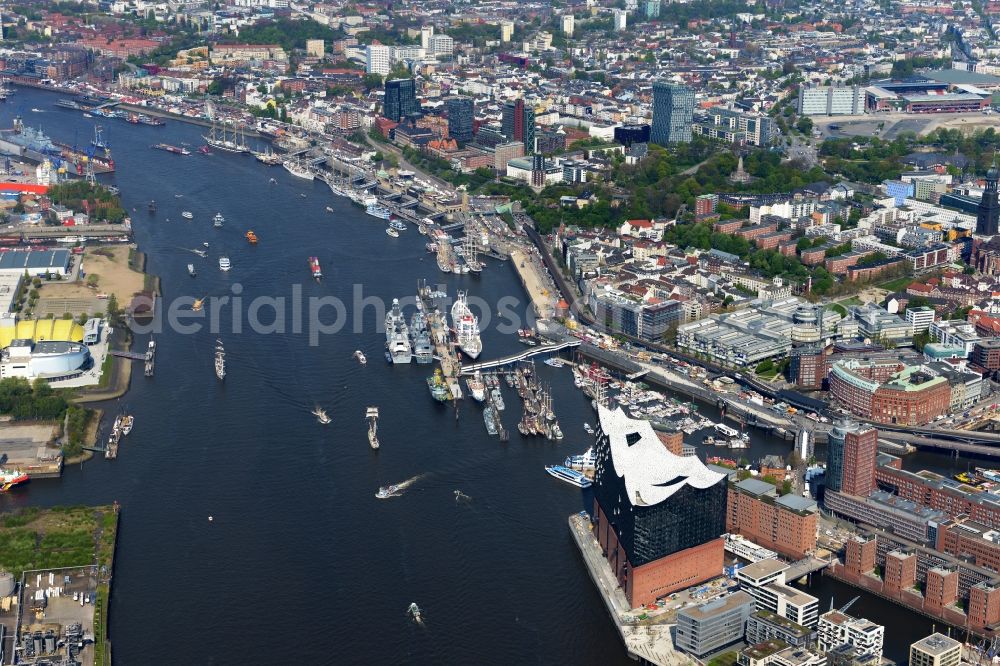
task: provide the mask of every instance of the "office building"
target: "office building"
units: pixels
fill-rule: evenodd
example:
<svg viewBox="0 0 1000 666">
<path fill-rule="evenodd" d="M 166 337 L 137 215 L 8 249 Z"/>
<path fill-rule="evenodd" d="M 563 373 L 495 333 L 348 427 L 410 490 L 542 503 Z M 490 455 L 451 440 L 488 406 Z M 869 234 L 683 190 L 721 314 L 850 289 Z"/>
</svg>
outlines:
<svg viewBox="0 0 1000 666">
<path fill-rule="evenodd" d="M 880 660 L 883 652 L 884 636 L 884 627 L 864 618 L 854 618 L 839 610 L 832 610 L 820 616 L 818 627 L 818 646 L 821 651 L 826 652 L 846 643 L 856 649 L 858 654 L 867 654 L 874 655 Z"/>
<path fill-rule="evenodd" d="M 913 425 L 923 425 L 948 412 L 951 404 L 952 389 L 948 379 L 937 371 L 922 365 L 907 365 L 896 359 L 863 359 L 851 358 L 838 361 L 832 365 L 829 380 L 830 395 L 839 405 L 858 417 L 878 423 Z"/>
<path fill-rule="evenodd" d="M 722 535 L 725 531 L 726 493 L 726 475 L 709 470 L 698 458 L 676 456 L 664 447 L 649 421 L 631 419 L 620 409 L 612 410 L 599 406 L 599 427 L 595 449 L 596 465 L 594 487 L 594 533 L 632 608 L 647 604 L 678 590 L 684 589 L 721 575 L 724 555 Z"/>
<path fill-rule="evenodd" d="M 817 634 L 815 630 L 792 621 L 767 610 L 755 610 L 747 620 L 745 639 L 748 644 L 752 645 L 771 640 L 780 640 L 791 646 L 802 647 L 807 647 L 815 642 Z"/>
<path fill-rule="evenodd" d="M 799 87 L 798 110 L 799 115 L 859 115 L 865 113 L 865 94 L 863 89 L 858 86 L 807 86 L 803 85 Z"/>
<path fill-rule="evenodd" d="M 429 45 L 427 49 L 427 53 L 434 56 L 449 55 L 453 54 L 454 50 L 454 39 L 448 35 L 440 34 L 430 36 Z"/>
<path fill-rule="evenodd" d="M 400 122 L 405 119 L 414 117 L 419 114 L 420 108 L 416 98 L 415 85 L 415 79 L 396 79 L 385 82 L 384 116 L 396 122 Z"/>
<path fill-rule="evenodd" d="M 644 5 L 644 12 L 647 19 L 655 19 L 659 17 L 660 13 L 660 0 L 645 0 Z"/>
<path fill-rule="evenodd" d="M 694 91 L 687 87 L 658 81 L 653 83 L 653 115 L 651 133 L 651 141 L 656 144 L 663 145 L 680 142 L 690 142 L 692 138 L 692 130 L 694 103 L 695 99 Z"/>
<path fill-rule="evenodd" d="M 368 45 L 366 48 L 366 69 L 367 73 L 372 73 L 384 76 L 389 74 L 391 70 L 391 63 L 390 59 L 391 53 L 391 47 L 383 45 Z"/>
<path fill-rule="evenodd" d="M 693 133 L 742 145 L 767 146 L 780 134 L 772 118 L 765 115 L 720 106 L 708 109 L 704 116 L 699 116 L 700 122 L 693 124 Z"/>
<path fill-rule="evenodd" d="M 909 666 L 959 666 L 961 659 L 962 644 L 958 641 L 939 633 L 935 633 L 914 643 L 910 646 L 909 659 Z"/>
<path fill-rule="evenodd" d="M 875 468 L 878 451 L 878 432 L 874 428 L 862 426 L 854 422 L 839 419 L 828 435 L 828 459 L 825 480 L 827 489 L 862 497 L 866 497 L 876 487 L 875 476 Z"/>
<path fill-rule="evenodd" d="M 474 100 L 467 97 L 453 97 L 446 100 L 446 110 L 448 118 L 448 129 L 449 137 L 461 144 L 471 141 L 473 137 L 474 113 Z"/>
<path fill-rule="evenodd" d="M 682 609 L 677 613 L 676 646 L 699 659 L 741 640 L 744 636 L 746 624 L 752 610 L 753 600 L 749 595 L 742 591 L 737 592 L 701 605 Z"/>
<path fill-rule="evenodd" d="M 790 559 L 797 560 L 806 557 L 815 551 L 817 539 L 817 506 L 813 500 L 791 493 L 779 497 L 774 485 L 758 479 L 749 478 L 737 483 L 730 483 L 728 492 L 726 528 L 728 533 L 739 534 L 759 545 L 772 550 Z"/>
<path fill-rule="evenodd" d="M 818 622 L 818 599 L 787 585 L 785 579 L 785 572 L 790 566 L 775 559 L 758 561 L 740 568 L 737 572 L 737 579 L 741 588 L 753 597 L 755 610 L 766 610 L 805 627 L 814 628 Z"/>
<path fill-rule="evenodd" d="M 434 25 L 426 25 L 421 27 L 420 31 L 421 47 L 426 50 L 431 48 L 430 40 L 434 34 Z"/>
<path fill-rule="evenodd" d="M 981 200 L 977 208 L 976 225 L 976 233 L 982 235 L 997 235 L 1000 222 L 1000 202 L 998 202 L 998 179 L 1000 179 L 1000 171 L 995 165 L 989 169 L 986 178 L 986 183 Z"/>
<path fill-rule="evenodd" d="M 523 143 L 525 154 L 535 153 L 535 118 L 534 109 L 524 103 L 523 99 L 505 102 L 502 111 L 502 135 L 510 141 L 518 141 Z"/>
<path fill-rule="evenodd" d="M 926 306 L 908 307 L 905 313 L 905 319 L 911 326 L 912 334 L 921 333 L 927 331 L 934 320 L 936 312 L 933 308 Z"/>
</svg>

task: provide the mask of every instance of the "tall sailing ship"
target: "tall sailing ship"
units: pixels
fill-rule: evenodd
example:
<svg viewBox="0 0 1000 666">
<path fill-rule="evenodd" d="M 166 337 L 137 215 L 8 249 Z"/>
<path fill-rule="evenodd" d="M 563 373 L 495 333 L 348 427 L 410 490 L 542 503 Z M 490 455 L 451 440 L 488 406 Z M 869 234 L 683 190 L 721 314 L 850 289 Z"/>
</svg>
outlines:
<svg viewBox="0 0 1000 666">
<path fill-rule="evenodd" d="M 219 126 L 213 121 L 209 134 L 203 136 L 208 146 L 228 152 L 237 153 L 245 153 L 250 152 L 250 148 L 247 146 L 243 130 L 233 127 L 231 135 L 226 125 Z"/>
<path fill-rule="evenodd" d="M 452 307 L 451 314 L 459 345 L 464 353 L 472 359 L 476 359 L 482 351 L 482 343 L 477 319 L 468 307 L 466 292 L 459 291 L 455 302 Z"/>
</svg>

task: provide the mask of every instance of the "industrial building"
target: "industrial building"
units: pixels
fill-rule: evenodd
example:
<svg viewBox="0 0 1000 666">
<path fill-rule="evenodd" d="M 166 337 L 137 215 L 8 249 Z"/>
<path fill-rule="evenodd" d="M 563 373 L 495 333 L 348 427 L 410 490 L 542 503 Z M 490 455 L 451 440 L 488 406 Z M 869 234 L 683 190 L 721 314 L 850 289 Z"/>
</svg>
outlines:
<svg viewBox="0 0 1000 666">
<path fill-rule="evenodd" d="M 65 249 L 56 249 L 52 250 L 12 250 L 0 251 L 0 275 L 11 275 L 22 276 L 27 272 L 29 276 L 36 276 L 57 275 L 61 277 L 68 275 L 70 271 L 71 255 L 70 251 Z"/>
</svg>

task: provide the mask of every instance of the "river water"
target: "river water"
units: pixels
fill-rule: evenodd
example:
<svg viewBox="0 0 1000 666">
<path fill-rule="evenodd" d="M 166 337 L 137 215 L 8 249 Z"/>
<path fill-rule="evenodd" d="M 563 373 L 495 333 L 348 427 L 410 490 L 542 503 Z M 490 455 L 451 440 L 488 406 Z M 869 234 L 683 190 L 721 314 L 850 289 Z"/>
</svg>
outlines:
<svg viewBox="0 0 1000 666">
<path fill-rule="evenodd" d="M 56 109 L 52 93 L 20 89 L 0 111 L 0 128 L 19 114 L 57 141 L 89 143 L 96 122 L 103 125 L 119 170 L 101 180 L 118 185 L 132 214 L 136 242 L 148 256 L 147 271 L 162 277 L 163 300 L 240 295 L 245 306 L 259 297 L 286 297 L 286 333 L 252 332 L 244 315 L 242 332 L 233 331 L 231 306 L 224 307 L 221 329 L 183 333 L 168 327 L 157 335 L 156 378 L 133 374 L 132 388 L 121 401 L 137 420 L 116 461 L 98 459 L 0 498 L 0 508 L 121 502 L 123 511 L 109 623 L 115 658 L 121 664 L 256 663 L 288 656 L 312 662 L 625 664 L 629 661 L 569 536 L 567 516 L 584 508 L 580 492 L 545 475 L 543 467 L 589 446 L 582 424 L 595 418 L 585 398 L 574 389 L 569 372 L 538 364 L 538 373 L 551 387 L 566 438 L 560 444 L 520 437 L 515 428 L 521 409 L 515 394 L 504 388 L 509 444 L 486 435 L 479 408 L 466 399 L 458 414 L 433 402 L 424 383 L 431 366 L 386 366 L 377 307 L 354 312 L 355 289 L 384 301 L 413 295 L 421 278 L 495 305 L 505 295 L 527 302 L 511 264 L 491 261 L 481 277 L 442 275 L 413 227 L 395 240 L 385 235 L 384 225 L 326 189 L 240 155 L 179 156 L 149 148 L 159 142 L 200 145 L 201 128 L 170 121 L 166 127 L 135 126 Z M 900 658 L 928 623 L 887 604 L 870 618 L 887 624 L 888 656 Z M 346 303 L 347 327 L 310 344 L 309 299 L 334 296 Z M 485 360 L 524 348 L 491 325 L 483 331 Z M 381 451 L 368 449 L 364 415 L 367 405 L 379 405 Z M 787 453 L 790 445 L 754 434 L 748 458 Z M 224 385 L 212 373 L 215 338 L 225 342 L 229 371 Z M 825 579 L 817 593 L 825 607 L 834 591 L 839 606 L 856 592 Z M 413 479 L 403 496 L 382 502 L 373 497 L 378 486 Z M 921 455 L 917 466 L 942 470 L 966 467 L 943 456 Z M 301 332 L 292 331 L 292 300 L 300 292 L 305 322 Z M 425 610 L 425 626 L 413 625 L 404 612 L 414 600 Z M 307 257 L 317 255 L 325 276 L 320 284 L 309 279 Z M 324 428 L 308 413 L 317 403 L 327 408 L 334 422 Z M 227 275 L 216 268 L 219 254 L 230 256 L 234 268 Z M 261 244 L 249 247 L 242 234 L 252 227 Z M 227 217 L 224 229 L 211 228 L 216 211 Z M 363 368 L 351 356 L 357 348 L 370 360 Z M 210 242 L 206 259 L 188 251 Z M 160 204 L 154 217 L 145 208 L 150 198 Z M 331 323 L 337 313 L 327 307 L 320 318 Z M 867 598 L 854 613 L 883 602 Z M 269 323 L 274 315 L 265 307 L 259 319 Z M 187 263 L 196 264 L 198 277 L 188 277 Z M 456 503 L 455 489 L 472 498 Z"/>
</svg>

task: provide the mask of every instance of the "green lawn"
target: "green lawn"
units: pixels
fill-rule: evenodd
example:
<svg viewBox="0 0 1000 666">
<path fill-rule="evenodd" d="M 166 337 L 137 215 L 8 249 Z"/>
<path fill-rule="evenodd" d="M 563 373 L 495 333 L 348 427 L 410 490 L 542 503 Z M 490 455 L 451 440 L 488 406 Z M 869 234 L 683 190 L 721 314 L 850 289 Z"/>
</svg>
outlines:
<svg viewBox="0 0 1000 666">
<path fill-rule="evenodd" d="M 4 514 L 0 519 L 0 569 L 10 571 L 19 579 L 23 570 L 59 568 L 99 563 L 110 566 L 116 523 L 112 506 L 95 507 L 57 507 L 50 509 L 27 508 Z"/>
<path fill-rule="evenodd" d="M 844 308 L 854 305 L 861 305 L 862 301 L 858 298 L 854 296 L 836 302 Z"/>
<path fill-rule="evenodd" d="M 848 313 L 847 309 L 843 306 L 836 303 L 826 305 L 826 309 L 834 311 L 838 313 L 843 317 L 847 317 Z"/>
<path fill-rule="evenodd" d="M 901 290 L 915 280 L 911 277 L 902 277 L 897 279 L 878 285 L 879 288 L 889 290 L 887 291 L 893 292 Z"/>
</svg>

